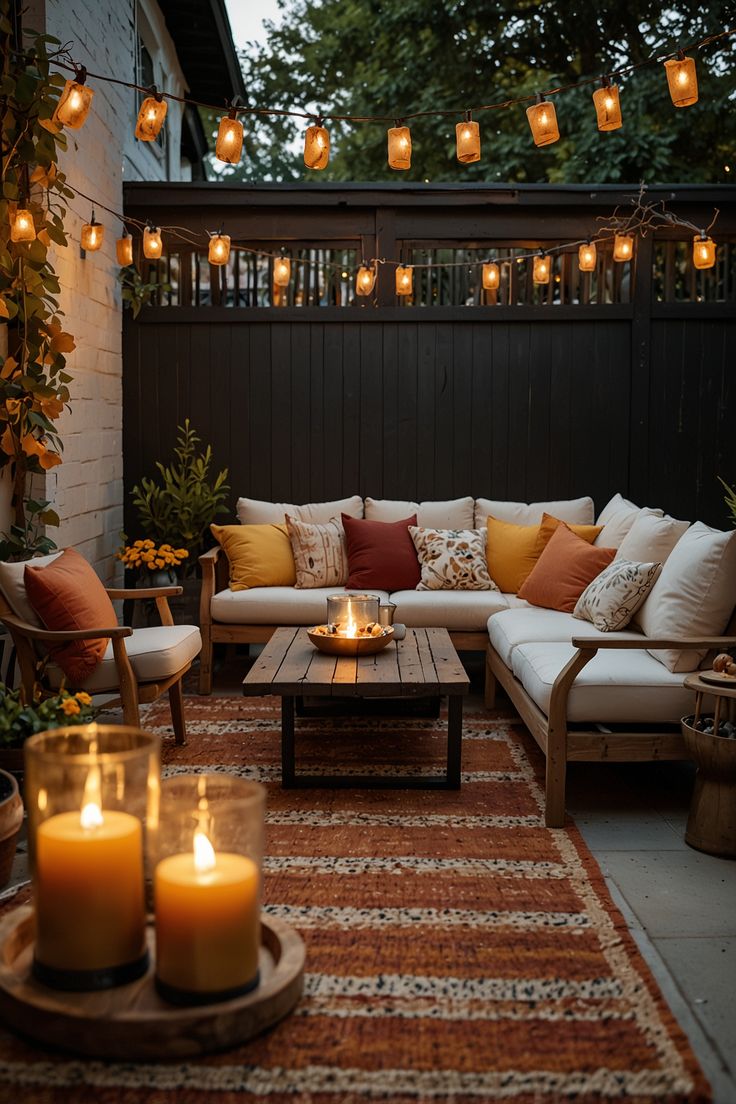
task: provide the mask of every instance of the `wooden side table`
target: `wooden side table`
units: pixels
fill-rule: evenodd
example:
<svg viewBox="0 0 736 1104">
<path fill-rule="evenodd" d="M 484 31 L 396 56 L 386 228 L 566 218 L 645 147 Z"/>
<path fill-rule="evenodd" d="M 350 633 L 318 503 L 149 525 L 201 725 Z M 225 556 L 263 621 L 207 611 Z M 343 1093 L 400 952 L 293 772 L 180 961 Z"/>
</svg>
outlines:
<svg viewBox="0 0 736 1104">
<path fill-rule="evenodd" d="M 686 746 L 697 767 L 696 779 L 686 828 L 685 841 L 694 848 L 712 854 L 727 857 L 736 857 L 736 740 L 720 735 L 724 720 L 736 716 L 736 684 L 715 684 L 704 680 L 695 672 L 685 677 L 684 686 L 696 692 L 695 713 L 692 718 L 683 718 L 681 725 Z M 702 732 L 694 726 L 702 715 L 703 698 L 707 695 L 715 698 L 714 733 Z"/>
</svg>

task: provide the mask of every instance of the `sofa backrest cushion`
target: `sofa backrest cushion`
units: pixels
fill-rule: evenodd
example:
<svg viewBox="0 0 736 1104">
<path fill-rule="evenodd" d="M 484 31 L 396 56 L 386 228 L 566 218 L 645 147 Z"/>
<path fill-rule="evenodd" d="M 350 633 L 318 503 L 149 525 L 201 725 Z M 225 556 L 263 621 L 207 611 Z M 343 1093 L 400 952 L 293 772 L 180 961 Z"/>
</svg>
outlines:
<svg viewBox="0 0 736 1104">
<path fill-rule="evenodd" d="M 701 522 L 695 522 L 680 539 L 669 556 L 656 583 L 635 618 L 647 636 L 677 638 L 692 636 L 717 636 L 723 633 L 736 604 L 736 531 L 721 531 L 713 529 Z M 648 650 L 672 672 L 685 672 L 695 670 L 707 651 Z"/>
<path fill-rule="evenodd" d="M 489 516 L 486 521 L 487 534 L 486 553 L 490 577 L 502 593 L 516 594 L 535 565 L 542 550 L 539 536 L 540 524 L 535 524 L 524 526 L 506 522 Z"/>
<path fill-rule="evenodd" d="M 323 524 L 344 513 L 357 518 L 363 518 L 363 500 L 359 495 L 353 495 L 348 498 L 327 502 L 318 502 L 301 505 L 279 502 L 270 502 L 241 497 L 237 500 L 236 511 L 240 524 L 269 524 L 284 525 L 286 514 L 297 520 Z"/>
<path fill-rule="evenodd" d="M 416 588 L 420 580 L 420 569 L 416 551 L 409 532 L 409 525 L 416 525 L 416 514 L 392 523 L 365 519 L 355 519 L 343 514 L 342 521 L 346 536 L 348 554 L 349 576 L 346 585 L 348 589 L 397 591 Z"/>
<path fill-rule="evenodd" d="M 533 605 L 572 613 L 583 590 L 610 564 L 615 555 L 615 549 L 607 549 L 594 546 L 574 533 L 563 523 L 555 530 L 533 569 L 519 590 L 519 596 Z"/>
<path fill-rule="evenodd" d="M 413 514 L 417 516 L 417 526 L 436 529 L 473 529 L 474 507 L 473 497 L 466 497 L 445 501 L 427 501 L 419 503 L 411 501 L 376 499 L 365 497 L 365 519 L 386 522 L 393 522 L 401 520 Z"/>
<path fill-rule="evenodd" d="M 25 567 L 29 564 L 35 567 L 45 567 L 52 563 L 61 556 L 63 552 L 56 552 L 46 556 L 36 557 L 31 560 L 14 563 L 10 562 L 0 562 L 0 587 L 13 611 L 18 617 L 38 628 L 44 627 L 40 619 L 30 603 L 25 586 Z"/>
<path fill-rule="evenodd" d="M 690 522 L 673 518 L 668 515 L 661 517 L 650 514 L 640 514 L 619 546 L 616 558 L 633 562 L 655 562 L 664 563 L 678 542 L 689 527 Z"/>
<path fill-rule="evenodd" d="M 529 503 L 496 501 L 480 498 L 476 500 L 474 528 L 480 528 L 485 524 L 489 516 L 511 524 L 526 526 L 540 524 L 545 512 L 565 522 L 585 525 L 594 523 L 594 505 L 591 497 L 583 497 L 579 499 Z"/>
<path fill-rule="evenodd" d="M 282 586 L 295 586 L 296 578 L 294 559 L 286 525 L 265 524 L 232 525 L 222 526 L 211 524 L 211 531 L 226 553 L 229 564 L 229 586 L 232 591 L 240 591 L 255 587 Z"/>
<path fill-rule="evenodd" d="M 599 514 L 596 520 L 596 524 L 601 525 L 606 525 L 617 513 L 638 513 L 640 510 L 645 509 L 662 517 L 664 510 L 647 507 L 640 507 L 617 492 L 602 509 Z"/>
</svg>

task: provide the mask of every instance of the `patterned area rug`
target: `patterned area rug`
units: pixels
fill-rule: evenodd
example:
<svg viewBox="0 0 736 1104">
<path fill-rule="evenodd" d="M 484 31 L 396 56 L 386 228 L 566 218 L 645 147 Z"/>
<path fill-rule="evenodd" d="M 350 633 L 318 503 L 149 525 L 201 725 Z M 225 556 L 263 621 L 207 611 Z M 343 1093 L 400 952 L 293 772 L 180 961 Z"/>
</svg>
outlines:
<svg viewBox="0 0 736 1104">
<path fill-rule="evenodd" d="M 108 1064 L 43 1053 L 0 1031 L 0 1098 L 57 1104 L 233 1104 L 249 1094 L 273 1104 L 352 1104 L 374 1100 L 406 1104 L 463 1104 L 612 1101 L 673 1103 L 710 1101 L 707 1083 L 606 890 L 601 873 L 575 828 L 547 831 L 542 820 L 541 757 L 523 729 L 512 724 L 510 714 L 468 711 L 464 724 L 463 781 L 461 792 L 348 790 L 282 791 L 279 784 L 278 704 L 270 699 L 187 698 L 189 745 L 174 748 L 166 705 L 150 706 L 145 723 L 164 736 L 166 771 L 208 768 L 263 780 L 269 789 L 265 899 L 268 911 L 298 927 L 308 945 L 305 995 L 293 1015 L 267 1034 L 235 1051 L 195 1061 L 138 1065 Z M 297 767 L 379 773 L 383 761 L 411 774 L 440 771 L 444 752 L 444 721 L 408 719 L 396 720 L 301 721 L 297 736 Z"/>
</svg>

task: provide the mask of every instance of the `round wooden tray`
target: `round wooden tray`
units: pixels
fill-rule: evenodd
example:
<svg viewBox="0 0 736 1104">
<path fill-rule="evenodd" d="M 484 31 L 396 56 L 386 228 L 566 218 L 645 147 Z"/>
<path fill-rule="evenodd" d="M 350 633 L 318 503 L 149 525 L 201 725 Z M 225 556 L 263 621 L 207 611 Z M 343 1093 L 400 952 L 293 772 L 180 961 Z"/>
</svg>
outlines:
<svg viewBox="0 0 736 1104">
<path fill-rule="evenodd" d="M 392 641 L 394 634 L 393 626 L 385 626 L 381 636 L 347 637 L 335 635 L 323 635 L 315 632 L 316 626 L 307 630 L 308 638 L 314 646 L 323 653 L 340 656 L 351 656 L 375 654 L 381 651 Z"/>
<path fill-rule="evenodd" d="M 43 986 L 30 975 L 33 951 L 33 909 L 28 905 L 13 910 L 0 923 L 0 1018 L 9 1029 L 33 1039 L 84 1055 L 121 1060 L 175 1059 L 231 1048 L 268 1029 L 291 1011 L 302 993 L 305 950 L 302 939 L 290 926 L 272 917 L 261 917 L 260 985 L 256 990 L 238 998 L 213 1004 L 182 1008 L 165 1003 L 154 986 L 154 936 L 152 923 L 147 930 L 152 963 L 144 977 L 130 984 L 101 992 L 85 993 L 62 992 Z"/>
</svg>

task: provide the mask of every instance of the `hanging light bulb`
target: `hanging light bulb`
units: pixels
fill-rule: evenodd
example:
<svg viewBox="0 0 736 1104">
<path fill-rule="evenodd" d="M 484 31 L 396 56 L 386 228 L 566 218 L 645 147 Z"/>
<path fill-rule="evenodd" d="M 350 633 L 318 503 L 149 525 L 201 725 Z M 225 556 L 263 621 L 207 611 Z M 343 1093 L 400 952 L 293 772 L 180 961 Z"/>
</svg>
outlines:
<svg viewBox="0 0 736 1104">
<path fill-rule="evenodd" d="M 133 264 L 133 240 L 124 226 L 122 236 L 116 240 L 116 257 L 119 264 L 123 267 L 129 266 Z"/>
<path fill-rule="evenodd" d="M 244 130 L 243 125 L 237 118 L 237 109 L 234 103 L 228 114 L 220 120 L 216 142 L 215 155 L 221 161 L 227 164 L 237 164 L 241 156 Z"/>
<path fill-rule="evenodd" d="M 229 258 L 231 237 L 220 232 L 210 237 L 208 253 L 208 260 L 210 264 L 218 266 L 226 264 Z"/>
<path fill-rule="evenodd" d="M 583 272 L 594 271 L 596 266 L 597 250 L 595 243 L 589 241 L 579 246 L 578 254 L 579 268 Z"/>
<path fill-rule="evenodd" d="M 82 65 L 76 68 L 75 79 L 67 80 L 58 101 L 52 117 L 53 121 L 71 129 L 78 129 L 84 124 L 90 109 L 92 99 L 94 95 L 94 90 L 86 86 L 87 71 Z"/>
<path fill-rule="evenodd" d="M 275 285 L 279 287 L 285 287 L 289 284 L 291 273 L 291 260 L 283 255 L 275 259 L 273 270 L 273 280 Z"/>
<path fill-rule="evenodd" d="M 320 117 L 315 124 L 308 127 L 305 135 L 304 156 L 304 162 L 307 168 L 321 170 L 327 166 L 329 159 L 329 135 L 323 125 L 323 121 Z"/>
<path fill-rule="evenodd" d="M 498 264 L 492 262 L 482 264 L 482 285 L 485 290 L 498 290 L 500 283 L 500 270 Z"/>
<path fill-rule="evenodd" d="M 393 128 L 389 128 L 387 133 L 388 145 L 388 166 L 397 170 L 408 170 L 411 166 L 411 157 L 412 147 L 410 129 L 397 120 Z"/>
<path fill-rule="evenodd" d="M 602 79 L 602 87 L 594 91 L 592 95 L 597 117 L 597 126 L 600 131 L 611 131 L 622 127 L 622 119 L 618 86 L 611 84 L 608 77 L 604 75 Z"/>
<path fill-rule="evenodd" d="M 153 85 L 151 89 L 152 94 L 144 99 L 139 111 L 135 131 L 135 137 L 142 141 L 154 141 L 158 136 L 167 113 L 167 103 Z"/>
<path fill-rule="evenodd" d="M 631 261 L 633 254 L 634 240 L 633 236 L 625 234 L 616 234 L 614 240 L 613 260 L 619 262 Z"/>
<path fill-rule="evenodd" d="M 706 269 L 714 266 L 716 259 L 716 243 L 703 231 L 693 239 L 693 264 L 696 269 Z"/>
<path fill-rule="evenodd" d="M 161 257 L 163 248 L 162 244 L 161 233 L 159 228 L 150 224 L 143 230 L 143 250 L 144 256 L 148 259 L 158 259 Z"/>
<path fill-rule="evenodd" d="M 525 109 L 535 145 L 541 147 L 551 144 L 557 141 L 560 137 L 554 104 L 546 100 L 539 92 L 536 98 L 536 103 Z"/>
<path fill-rule="evenodd" d="M 551 268 L 550 259 L 544 252 L 540 252 L 534 259 L 533 270 L 533 283 L 539 285 L 548 284 L 550 280 Z"/>
<path fill-rule="evenodd" d="M 664 62 L 671 98 L 675 107 L 684 107 L 696 103 L 698 99 L 698 88 L 696 70 L 694 59 L 685 56 L 684 52 L 680 50 L 677 57 Z"/>
<path fill-rule="evenodd" d="M 83 225 L 81 230 L 80 241 L 82 249 L 88 252 L 93 252 L 99 250 L 102 244 L 104 235 L 104 227 L 95 220 L 94 208 L 93 210 L 90 223 Z"/>
<path fill-rule="evenodd" d="M 456 124 L 456 145 L 457 159 L 463 163 L 471 163 L 479 161 L 481 156 L 479 123 L 472 121 L 471 111 L 467 111 L 463 122 Z"/>
<path fill-rule="evenodd" d="M 400 296 L 407 296 L 412 294 L 413 288 L 413 270 L 411 266 L 398 266 L 396 270 L 396 294 Z"/>
<path fill-rule="evenodd" d="M 356 278 L 356 294 L 360 296 L 368 296 L 372 293 L 376 276 L 375 269 L 363 263 L 359 269 Z"/>
<path fill-rule="evenodd" d="M 12 242 L 28 242 L 36 239 L 36 234 L 33 216 L 29 209 L 22 208 L 17 208 L 11 222 L 10 236 Z"/>
</svg>

